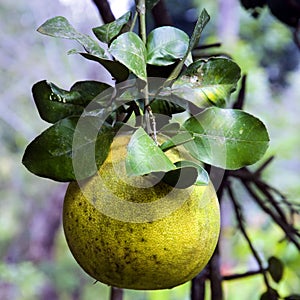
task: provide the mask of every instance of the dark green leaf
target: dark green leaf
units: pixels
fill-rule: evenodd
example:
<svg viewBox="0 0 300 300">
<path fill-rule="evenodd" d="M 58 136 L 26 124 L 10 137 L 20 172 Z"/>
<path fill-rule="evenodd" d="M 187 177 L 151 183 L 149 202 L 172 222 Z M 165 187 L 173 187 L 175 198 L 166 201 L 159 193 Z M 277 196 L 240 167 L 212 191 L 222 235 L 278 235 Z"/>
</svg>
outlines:
<svg viewBox="0 0 300 300">
<path fill-rule="evenodd" d="M 64 98 L 61 97 L 60 94 L 56 94 L 52 89 L 50 83 L 45 80 L 38 82 L 33 86 L 32 91 L 33 97 L 39 113 L 42 119 L 47 122 L 54 123 L 61 119 L 71 115 L 80 115 L 84 109 L 81 105 L 68 103 L 65 102 Z M 79 93 L 75 92 L 71 95 L 73 99 L 79 99 Z"/>
<path fill-rule="evenodd" d="M 124 81 L 128 78 L 129 74 L 128 68 L 124 66 L 124 65 L 117 61 L 106 59 L 101 58 L 87 53 L 77 52 L 78 53 L 84 57 L 89 60 L 95 61 L 99 63 L 107 69 L 110 73 L 117 83 Z"/>
<path fill-rule="evenodd" d="M 177 168 L 175 166 L 171 161 L 164 153 L 155 143 L 153 139 L 146 133 L 144 129 L 140 127 L 132 136 L 130 141 L 127 147 L 126 168 L 128 176 L 138 176 L 161 171 L 166 172 Z"/>
<path fill-rule="evenodd" d="M 294 294 L 290 295 L 284 298 L 286 300 L 300 300 L 300 294 Z"/>
<path fill-rule="evenodd" d="M 44 80 L 34 84 L 32 89 L 33 97 L 41 118 L 47 122 L 54 123 L 66 117 L 74 115 L 81 115 L 85 106 L 97 95 L 109 87 L 107 84 L 94 81 L 78 82 L 74 84 L 70 91 L 63 90 L 50 82 Z"/>
<path fill-rule="evenodd" d="M 202 32 L 207 23 L 209 22 L 210 18 L 206 10 L 204 9 L 201 13 L 198 19 L 196 24 L 191 38 L 189 44 L 188 48 L 183 58 L 178 64 L 166 81 L 165 86 L 166 86 L 171 82 L 176 79 L 181 72 L 182 69 L 186 61 L 192 50 L 198 43 L 200 39 L 201 35 Z"/>
<path fill-rule="evenodd" d="M 38 32 L 47 35 L 55 37 L 75 40 L 81 44 L 87 52 L 95 56 L 103 58 L 107 58 L 104 49 L 101 48 L 99 44 L 88 35 L 82 34 L 76 31 L 73 26 L 69 23 L 67 19 L 61 16 L 57 16 L 48 20 L 38 28 Z"/>
<path fill-rule="evenodd" d="M 160 0 L 146 0 L 146 8 L 149 10 L 153 8 Z"/>
<path fill-rule="evenodd" d="M 172 64 L 178 60 L 183 58 L 188 48 L 189 42 L 189 38 L 187 34 L 181 30 L 174 27 L 168 26 L 164 26 L 155 29 L 150 32 L 147 38 L 147 45 L 146 43 L 147 51 L 147 63 L 153 65 L 162 66 L 166 66 Z"/>
<path fill-rule="evenodd" d="M 132 32 L 128 32 L 121 35 L 112 42 L 110 46 L 109 51 L 115 58 L 123 64 L 133 73 L 142 80 L 146 81 L 147 76 L 146 71 L 146 50 L 145 46 L 143 42 L 138 35 Z"/>
<path fill-rule="evenodd" d="M 278 300 L 279 298 L 278 292 L 275 290 L 271 288 L 269 289 L 261 295 L 260 300 Z"/>
<path fill-rule="evenodd" d="M 176 168 L 177 169 L 166 172 L 162 179 L 162 181 L 170 185 L 171 186 L 181 189 L 183 189 L 187 188 L 192 185 L 197 181 L 198 173 L 197 168 L 195 168 L 195 166 L 188 164 L 183 163 L 185 162 L 178 162 L 176 163 L 175 164 Z"/>
<path fill-rule="evenodd" d="M 172 93 L 180 98 L 191 101 L 196 105 L 200 107 L 205 107 L 213 105 L 219 106 L 219 107 L 224 105 L 226 100 L 235 89 L 240 76 L 240 70 L 239 66 L 229 59 L 225 58 L 212 58 L 208 60 L 200 60 L 192 63 L 174 83 L 172 86 Z"/>
<path fill-rule="evenodd" d="M 180 131 L 175 135 L 173 136 L 169 139 L 164 142 L 160 147 L 163 151 L 166 151 L 172 148 L 183 144 L 193 140 L 194 138 L 192 134 L 190 132 L 186 131 Z"/>
<path fill-rule="evenodd" d="M 160 129 L 160 133 L 164 134 L 162 135 L 168 135 L 166 136 L 171 137 L 177 134 L 180 128 L 180 123 L 174 122 L 170 123 L 169 123 L 164 126 Z"/>
<path fill-rule="evenodd" d="M 154 173 L 157 177 L 162 178 L 161 180 L 169 185 L 180 189 L 184 189 L 190 187 L 188 186 L 194 185 L 201 186 L 209 184 L 209 177 L 205 169 L 204 169 L 199 165 L 191 161 L 183 160 L 175 162 L 176 169 L 169 171 L 165 173 L 161 172 Z"/>
<path fill-rule="evenodd" d="M 93 100 L 97 97 L 103 92 L 107 90 L 107 91 L 111 91 L 111 86 L 105 83 L 100 82 L 96 81 L 80 81 L 78 82 L 77 82 L 72 86 L 70 91 L 73 92 L 77 92 L 80 94 L 80 98 L 78 101 L 81 105 L 85 107 Z"/>
<path fill-rule="evenodd" d="M 184 146 L 196 159 L 215 166 L 226 169 L 237 169 L 247 165 L 250 165 L 258 161 L 264 154 L 268 147 L 269 137 L 266 129 L 263 123 L 255 117 L 241 110 L 227 109 L 222 109 L 215 107 L 207 109 L 201 113 L 188 119 L 183 125 L 185 129 L 189 131 L 196 138 L 191 142 L 184 143 Z"/>
<path fill-rule="evenodd" d="M 91 118 L 86 118 L 85 129 L 76 134 L 82 137 L 81 143 L 74 144 L 73 139 L 78 121 L 78 117 L 70 117 L 59 121 L 47 129 L 32 141 L 26 148 L 22 161 L 28 170 L 36 175 L 52 179 L 58 181 L 65 181 L 80 180 L 93 175 L 106 158 L 108 153 L 111 142 L 115 133 L 110 126 L 103 126 L 98 134 L 94 135 L 95 131 L 95 119 Z M 73 164 L 75 159 L 79 165 L 82 165 L 81 173 L 78 172 L 74 173 Z M 88 153 L 94 153 L 94 157 L 89 157 Z"/>
<path fill-rule="evenodd" d="M 282 278 L 284 269 L 284 266 L 282 262 L 278 258 L 274 257 L 270 257 L 268 260 L 269 266 L 268 265 L 268 270 L 271 276 L 276 283 L 279 283 Z"/>
<path fill-rule="evenodd" d="M 150 106 L 153 113 L 161 114 L 163 115 L 172 116 L 173 114 L 180 113 L 185 111 L 185 109 L 178 105 L 172 102 L 164 100 L 156 99 L 155 100 L 151 102 Z"/>
<path fill-rule="evenodd" d="M 118 35 L 119 35 L 122 30 L 127 23 L 129 22 L 131 14 L 131 12 L 128 12 L 122 16 L 114 21 L 110 23 L 105 24 L 99 27 L 93 28 L 93 31 L 97 38 L 101 41 L 108 44 Z"/>
<path fill-rule="evenodd" d="M 202 32 L 206 25 L 209 21 L 210 20 L 210 16 L 209 15 L 205 9 L 203 9 L 198 19 L 196 24 L 191 38 L 190 41 L 188 50 L 189 52 L 193 50 L 198 45 Z"/>
<path fill-rule="evenodd" d="M 72 117 L 60 121 L 46 130 L 32 141 L 26 148 L 23 158 L 23 163 L 29 171 L 39 176 L 49 178 L 58 181 L 70 181 L 75 179 L 74 176 L 72 164 L 72 143 L 73 135 L 77 122 L 78 118 Z"/>
</svg>

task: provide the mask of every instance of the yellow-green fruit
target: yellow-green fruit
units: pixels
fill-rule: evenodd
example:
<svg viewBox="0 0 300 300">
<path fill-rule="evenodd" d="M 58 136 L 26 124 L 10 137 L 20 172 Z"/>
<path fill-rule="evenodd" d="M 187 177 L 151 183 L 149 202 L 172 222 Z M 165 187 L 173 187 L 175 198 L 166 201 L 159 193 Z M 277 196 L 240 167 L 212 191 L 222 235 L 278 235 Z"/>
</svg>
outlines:
<svg viewBox="0 0 300 300">
<path fill-rule="evenodd" d="M 91 276 L 101 282 L 121 288 L 150 290 L 170 288 L 189 281 L 199 273 L 207 263 L 212 255 L 218 239 L 220 227 L 220 215 L 218 201 L 212 184 L 205 186 L 192 186 L 186 189 L 175 189 L 161 182 L 151 186 L 148 176 L 132 177 L 126 176 L 125 164 L 126 148 L 130 137 L 122 136 L 115 138 L 108 156 L 104 163 L 100 168 L 98 174 L 81 184 L 74 182 L 70 183 L 65 198 L 63 212 L 63 223 L 66 239 L 72 254 L 83 269 Z"/>
</svg>

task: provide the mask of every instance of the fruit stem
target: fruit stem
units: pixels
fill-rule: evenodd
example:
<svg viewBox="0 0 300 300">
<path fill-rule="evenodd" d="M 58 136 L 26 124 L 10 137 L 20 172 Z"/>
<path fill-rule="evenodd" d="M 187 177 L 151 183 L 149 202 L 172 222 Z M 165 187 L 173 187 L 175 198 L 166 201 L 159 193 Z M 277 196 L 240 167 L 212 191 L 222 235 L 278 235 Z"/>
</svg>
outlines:
<svg viewBox="0 0 300 300">
<path fill-rule="evenodd" d="M 136 9 L 139 15 L 139 25 L 140 35 L 143 42 L 146 46 L 146 7 L 145 0 L 138 0 L 138 5 L 137 3 Z"/>
<path fill-rule="evenodd" d="M 143 91 L 144 93 L 144 104 L 145 110 L 144 108 L 145 119 L 146 131 L 153 139 L 158 146 L 158 143 L 156 133 L 156 125 L 155 118 L 150 107 L 149 94 L 148 80 L 146 80 L 146 84 Z M 143 42 L 146 46 L 147 37 L 146 32 L 146 5 L 145 0 L 138 0 L 136 8 L 136 10 L 139 16 L 139 25 L 140 35 Z"/>
</svg>

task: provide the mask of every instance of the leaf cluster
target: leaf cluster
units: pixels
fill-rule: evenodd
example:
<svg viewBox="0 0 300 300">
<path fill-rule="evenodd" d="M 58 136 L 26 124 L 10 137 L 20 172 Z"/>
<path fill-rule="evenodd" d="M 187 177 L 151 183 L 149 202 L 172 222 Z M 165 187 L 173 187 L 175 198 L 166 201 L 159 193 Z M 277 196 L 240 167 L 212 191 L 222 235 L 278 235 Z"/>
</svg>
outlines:
<svg viewBox="0 0 300 300">
<path fill-rule="evenodd" d="M 194 184 L 199 185 L 208 184 L 209 177 L 202 165 L 209 164 L 222 168 L 234 170 L 256 162 L 263 156 L 268 146 L 269 138 L 265 125 L 257 118 L 241 110 L 226 108 L 231 94 L 236 88 L 242 72 L 238 65 L 230 59 L 223 57 L 214 57 L 193 61 L 192 50 L 198 45 L 201 34 L 210 17 L 204 9 L 199 17 L 191 37 L 181 30 L 171 26 L 165 26 L 152 30 L 145 39 L 133 31 L 135 19 L 129 12 L 113 22 L 92 29 L 96 39 L 78 32 L 74 28 L 64 17 L 58 16 L 47 21 L 38 28 L 38 32 L 54 37 L 74 40 L 82 46 L 83 50 L 71 49 L 68 54 L 78 54 L 101 65 L 108 70 L 116 83 L 113 87 L 103 82 L 91 81 L 76 82 L 69 90 L 63 89 L 51 82 L 44 80 L 35 83 L 32 89 L 33 97 L 41 118 L 52 125 L 33 140 L 26 149 L 23 159 L 23 164 L 36 175 L 59 181 L 79 180 L 92 176 L 105 160 L 114 137 L 121 128 L 131 135 L 126 162 L 127 173 L 132 176 L 144 175 L 152 173 L 171 185 L 181 188 Z M 191 156 L 186 160 L 172 163 L 165 152 L 180 146 Z M 187 117 L 180 123 L 173 120 L 172 115 L 186 111 Z M 80 177 L 74 170 L 74 159 L 80 162 Z M 147 8 L 154 6 L 158 1 L 147 1 Z M 163 136 L 163 140 L 160 144 L 157 138 Z M 166 74 L 165 78 L 159 78 L 160 74 Z M 93 158 L 87 158 L 88 154 L 93 154 Z"/>
</svg>

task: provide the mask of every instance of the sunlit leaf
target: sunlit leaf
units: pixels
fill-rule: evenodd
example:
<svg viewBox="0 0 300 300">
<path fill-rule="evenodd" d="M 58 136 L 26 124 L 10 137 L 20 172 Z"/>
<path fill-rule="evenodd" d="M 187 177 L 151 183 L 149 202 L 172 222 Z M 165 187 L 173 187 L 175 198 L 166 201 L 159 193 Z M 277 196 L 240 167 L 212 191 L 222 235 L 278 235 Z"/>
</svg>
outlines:
<svg viewBox="0 0 300 300">
<path fill-rule="evenodd" d="M 127 23 L 129 22 L 131 14 L 131 12 L 127 12 L 122 16 L 114 21 L 110 23 L 105 24 L 99 27 L 93 28 L 93 31 L 97 38 L 101 41 L 108 44 L 118 35 L 119 35 L 122 30 Z"/>
<path fill-rule="evenodd" d="M 219 106 L 223 106 L 230 95 L 236 88 L 237 83 L 240 78 L 240 74 L 241 72 L 239 66 L 231 60 L 226 58 L 213 58 L 206 60 L 200 60 L 192 63 L 174 83 L 172 86 L 172 93 L 180 98 L 192 101 L 196 106 L 203 107 L 214 105 Z"/>
<path fill-rule="evenodd" d="M 54 37 L 69 39 L 75 40 L 81 44 L 87 52 L 95 56 L 103 58 L 108 58 L 105 54 L 105 50 L 101 48 L 99 44 L 89 36 L 84 34 L 77 32 L 74 28 L 68 21 L 65 17 L 58 16 L 48 20 L 38 28 L 38 32 L 47 35 Z"/>
<path fill-rule="evenodd" d="M 146 133 L 144 129 L 140 127 L 132 136 L 129 143 L 127 147 L 127 156 L 125 161 L 126 165 L 127 174 L 130 176 L 136 176 L 148 174 L 154 172 L 159 172 L 161 171 L 166 172 L 177 168 L 175 166 L 171 161 L 159 147 L 155 143 L 153 139 Z"/>
<path fill-rule="evenodd" d="M 146 73 L 146 50 L 145 46 L 143 42 L 138 35 L 132 32 L 128 32 L 123 34 L 118 37 L 112 42 L 110 46 L 109 51 L 114 57 L 116 59 L 123 64 L 133 73 L 142 80 L 146 81 L 147 76 Z"/>
<path fill-rule="evenodd" d="M 207 109 L 201 113 L 188 119 L 182 126 L 193 134 L 195 140 L 183 144 L 190 154 L 199 160 L 212 165 L 226 169 L 237 169 L 247 165 L 250 165 L 258 161 L 264 154 L 268 147 L 269 137 L 266 129 L 263 123 L 255 117 L 241 110 L 227 109 L 222 109 L 215 107 Z"/>
<path fill-rule="evenodd" d="M 148 36 L 146 45 L 147 49 L 147 63 L 150 64 L 160 66 L 164 66 L 172 64 L 176 61 L 183 58 L 188 49 L 189 41 L 189 37 L 185 32 L 174 27 L 168 26 L 162 26 L 164 27 L 159 27 L 151 31 Z"/>
</svg>

